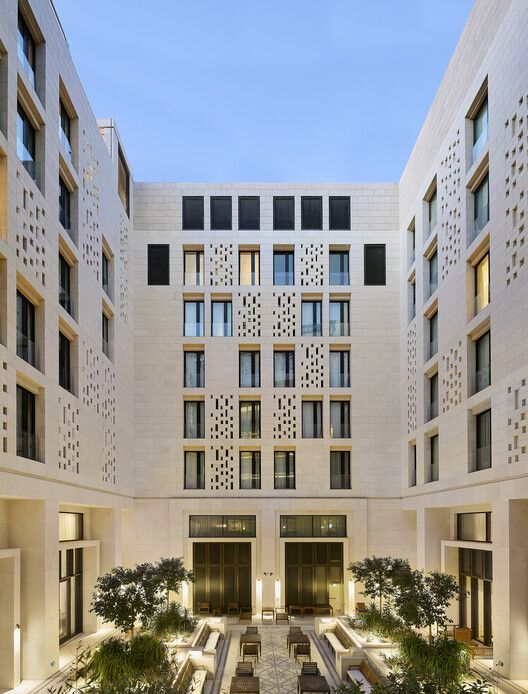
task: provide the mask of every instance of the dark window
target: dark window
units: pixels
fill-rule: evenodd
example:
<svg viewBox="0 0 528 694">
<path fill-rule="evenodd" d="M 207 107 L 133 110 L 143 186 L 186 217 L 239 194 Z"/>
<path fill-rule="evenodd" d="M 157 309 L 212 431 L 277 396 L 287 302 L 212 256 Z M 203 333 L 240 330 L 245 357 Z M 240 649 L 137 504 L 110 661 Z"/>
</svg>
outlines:
<svg viewBox="0 0 528 694">
<path fill-rule="evenodd" d="M 185 469 L 184 474 L 184 485 L 185 489 L 205 489 L 205 451 L 186 451 L 184 465 Z"/>
<path fill-rule="evenodd" d="M 457 540 L 461 541 L 484 542 L 491 542 L 491 512 L 471 512 L 467 513 L 457 513 Z"/>
<path fill-rule="evenodd" d="M 322 230 L 322 198 L 314 196 L 301 196 L 301 228 L 304 230 Z"/>
<path fill-rule="evenodd" d="M 69 190 L 61 177 L 59 177 L 59 220 L 64 229 L 69 232 L 71 231 L 71 194 Z"/>
<path fill-rule="evenodd" d="M 260 432 L 261 422 L 260 418 L 261 414 L 260 401 L 241 401 L 239 405 L 239 434 L 240 438 L 260 438 Z"/>
<path fill-rule="evenodd" d="M 102 350 L 105 355 L 110 358 L 109 330 L 109 319 L 103 311 L 102 316 Z"/>
<path fill-rule="evenodd" d="M 436 290 L 438 286 L 438 254 L 436 249 L 428 259 L 429 281 L 429 296 L 431 296 Z"/>
<path fill-rule="evenodd" d="M 410 456 L 409 483 L 409 487 L 414 487 L 417 483 L 417 451 L 416 444 L 410 444 Z"/>
<path fill-rule="evenodd" d="M 205 405 L 204 401 L 184 401 L 184 438 L 205 438 Z"/>
<path fill-rule="evenodd" d="M 280 515 L 280 537 L 346 537 L 346 516 L 342 515 Z"/>
<path fill-rule="evenodd" d="M 60 132 L 59 132 L 62 149 L 66 154 L 69 160 L 72 160 L 71 131 L 71 119 L 61 100 L 60 102 Z"/>
<path fill-rule="evenodd" d="M 351 489 L 350 464 L 350 451 L 331 451 L 330 456 L 330 489 Z"/>
<path fill-rule="evenodd" d="M 286 285 L 295 285 L 294 259 L 294 251 L 274 251 L 274 256 L 273 281 L 275 286 Z"/>
<path fill-rule="evenodd" d="M 237 516 L 191 515 L 189 519 L 189 537 L 256 537 L 256 516 Z"/>
<path fill-rule="evenodd" d="M 275 451 L 274 456 L 274 489 L 295 489 L 295 451 Z"/>
<path fill-rule="evenodd" d="M 429 350 L 428 359 L 432 358 L 438 351 L 438 312 L 435 312 L 429 319 Z"/>
<path fill-rule="evenodd" d="M 474 391 L 475 393 L 487 387 L 491 384 L 491 350 L 490 331 L 488 331 L 475 341 L 475 380 Z"/>
<path fill-rule="evenodd" d="M 110 282 L 110 260 L 103 247 L 102 252 L 102 287 L 107 296 L 111 299 Z"/>
<path fill-rule="evenodd" d="M 260 451 L 240 451 L 240 489 L 260 489 L 261 485 L 261 458 Z"/>
<path fill-rule="evenodd" d="M 294 197 L 273 197 L 273 226 L 274 230 L 293 230 L 295 227 L 295 216 Z"/>
<path fill-rule="evenodd" d="M 37 461 L 37 443 L 35 421 L 35 395 L 21 386 L 17 385 L 17 455 Z"/>
<path fill-rule="evenodd" d="M 350 403 L 347 401 L 330 401 L 330 434 L 331 438 L 350 438 Z"/>
<path fill-rule="evenodd" d="M 489 207 L 489 183 L 488 176 L 487 174 L 474 193 L 474 234 L 480 232 L 486 225 L 490 218 Z"/>
<path fill-rule="evenodd" d="M 35 306 L 21 293 L 17 291 L 17 355 L 29 363 L 33 366 L 37 367 L 37 348 L 35 340 Z"/>
<path fill-rule="evenodd" d="M 329 230 L 350 230 L 350 197 L 346 196 L 331 196 L 329 199 Z"/>
<path fill-rule="evenodd" d="M 205 353 L 202 351 L 184 351 L 184 387 L 199 388 L 205 387 Z"/>
<path fill-rule="evenodd" d="M 118 152 L 118 194 L 128 216 L 130 216 L 130 174 L 121 148 L 119 145 Z"/>
<path fill-rule="evenodd" d="M 73 313 L 73 309 L 71 295 L 71 267 L 62 254 L 59 253 L 59 303 L 71 316 Z"/>
<path fill-rule="evenodd" d="M 36 47 L 35 42 L 24 18 L 20 12 L 18 14 L 18 57 L 31 84 L 35 89 L 36 83 L 35 79 L 36 55 Z"/>
<path fill-rule="evenodd" d="M 204 301 L 184 301 L 184 336 L 204 336 Z"/>
<path fill-rule="evenodd" d="M 182 201 L 183 210 L 182 219 L 182 224 L 183 230 L 204 230 L 204 200 L 203 196 L 183 196 Z"/>
<path fill-rule="evenodd" d="M 260 198 L 257 196 L 244 196 L 238 198 L 238 227 L 242 230 L 260 230 Z"/>
<path fill-rule="evenodd" d="M 475 419 L 476 427 L 476 440 L 475 461 L 474 470 L 483 470 L 492 467 L 491 452 L 492 435 L 491 432 L 491 410 L 488 409 L 476 415 Z"/>
<path fill-rule="evenodd" d="M 232 230 L 232 200 L 230 196 L 214 196 L 210 198 L 210 228 L 213 230 Z"/>
<path fill-rule="evenodd" d="M 329 285 L 349 285 L 350 280 L 349 277 L 349 255 L 348 251 L 330 251 L 329 256 Z"/>
<path fill-rule="evenodd" d="M 59 550 L 59 640 L 60 644 L 83 631 L 83 551 L 82 548 Z"/>
<path fill-rule="evenodd" d="M 428 421 L 438 416 L 438 373 L 434 373 L 429 379 L 429 404 Z"/>
<path fill-rule="evenodd" d="M 36 133 L 34 128 L 22 107 L 18 103 L 17 112 L 17 155 L 21 162 L 35 182 L 37 182 L 37 165 L 35 160 L 36 152 Z"/>
<path fill-rule="evenodd" d="M 148 244 L 148 285 L 169 285 L 170 281 L 169 277 L 170 273 L 169 264 L 169 244 Z"/>
<path fill-rule="evenodd" d="M 322 438 L 323 434 L 322 417 L 322 401 L 302 401 L 302 438 Z"/>
<path fill-rule="evenodd" d="M 438 481 L 439 479 L 439 439 L 438 435 L 430 436 L 429 443 L 429 460 L 430 464 L 429 477 L 429 482 Z"/>
<path fill-rule="evenodd" d="M 364 284 L 367 286 L 386 285 L 386 248 L 385 244 L 364 244 Z"/>
<path fill-rule="evenodd" d="M 239 356 L 239 384 L 241 388 L 252 387 L 260 387 L 260 351 L 240 351 Z"/>
<path fill-rule="evenodd" d="M 69 339 L 61 332 L 59 332 L 59 385 L 63 388 L 71 392 L 72 390 L 71 367 L 71 344 Z"/>
<path fill-rule="evenodd" d="M 274 351 L 274 387 L 295 387 L 295 351 Z"/>
</svg>

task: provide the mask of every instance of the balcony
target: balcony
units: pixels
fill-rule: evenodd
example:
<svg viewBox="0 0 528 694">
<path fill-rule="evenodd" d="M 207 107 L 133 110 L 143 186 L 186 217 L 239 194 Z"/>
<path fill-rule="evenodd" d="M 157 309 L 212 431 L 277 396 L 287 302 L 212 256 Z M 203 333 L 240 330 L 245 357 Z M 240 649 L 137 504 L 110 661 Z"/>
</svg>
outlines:
<svg viewBox="0 0 528 694">
<path fill-rule="evenodd" d="M 39 461 L 39 443 L 37 435 L 35 433 L 21 430 L 17 430 L 17 456 L 23 457 L 32 460 Z"/>
<path fill-rule="evenodd" d="M 22 46 L 18 43 L 18 58 L 24 72 L 33 88 L 36 89 L 36 82 L 35 73 L 32 66 L 29 61 L 24 52 Z"/>
<path fill-rule="evenodd" d="M 349 372 L 345 372 L 333 373 L 331 371 L 330 378 L 330 387 L 335 388 L 350 387 L 350 377 Z"/>
<path fill-rule="evenodd" d="M 329 336 L 350 336 L 350 327 L 348 322 L 335 321 L 331 320 L 329 323 Z"/>
<path fill-rule="evenodd" d="M 472 150 L 472 164 L 474 164 L 485 147 L 488 140 L 488 128 L 487 123 L 483 130 L 478 138 L 474 144 Z"/>
<path fill-rule="evenodd" d="M 488 223 L 490 218 L 489 213 L 489 205 L 485 205 L 479 212 L 477 216 L 474 220 L 470 235 L 470 244 L 474 241 Z"/>
<path fill-rule="evenodd" d="M 330 272 L 329 279 L 329 284 L 335 286 L 342 286 L 349 285 L 350 281 L 348 272 Z"/>
<path fill-rule="evenodd" d="M 38 368 L 39 356 L 38 347 L 34 341 L 18 330 L 17 331 L 17 355 L 35 368 Z"/>
<path fill-rule="evenodd" d="M 426 408 L 426 421 L 430 421 L 438 416 L 438 400 L 434 400 L 429 403 L 428 404 Z"/>
<path fill-rule="evenodd" d="M 474 452 L 473 467 L 473 471 L 478 471 L 487 469 L 491 468 L 491 445 L 486 445 L 481 447 L 477 447 Z"/>
<path fill-rule="evenodd" d="M 492 366 L 488 365 L 480 369 L 475 372 L 472 379 L 472 394 L 475 394 L 481 391 L 491 385 L 491 367 Z"/>
<path fill-rule="evenodd" d="M 349 474 L 339 474 L 331 474 L 330 486 L 332 490 L 345 490 L 351 488 L 351 480 Z"/>
</svg>

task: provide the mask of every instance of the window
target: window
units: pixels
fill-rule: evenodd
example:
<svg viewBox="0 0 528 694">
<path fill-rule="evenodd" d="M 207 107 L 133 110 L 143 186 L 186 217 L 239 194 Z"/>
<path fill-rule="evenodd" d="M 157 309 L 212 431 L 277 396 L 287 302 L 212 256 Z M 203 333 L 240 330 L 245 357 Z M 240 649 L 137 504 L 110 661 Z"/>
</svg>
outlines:
<svg viewBox="0 0 528 694">
<path fill-rule="evenodd" d="M 409 281 L 408 285 L 409 307 L 409 323 L 415 318 L 416 314 L 416 281 L 414 276 L 411 281 Z"/>
<path fill-rule="evenodd" d="M 273 230 L 294 230 L 295 226 L 295 214 L 294 197 L 273 197 Z"/>
<path fill-rule="evenodd" d="M 204 255 L 203 251 L 184 251 L 184 284 L 191 286 L 202 286 L 204 283 Z"/>
<path fill-rule="evenodd" d="M 274 387 L 295 387 L 295 351 L 274 351 Z"/>
<path fill-rule="evenodd" d="M 37 367 L 38 356 L 37 351 L 35 331 L 35 307 L 21 292 L 17 292 L 17 355 L 33 366 Z"/>
<path fill-rule="evenodd" d="M 294 264 L 294 251 L 274 251 L 273 261 L 274 265 L 273 271 L 274 273 L 274 277 L 273 281 L 275 286 L 282 285 L 295 285 Z"/>
<path fill-rule="evenodd" d="M 211 335 L 228 337 L 232 336 L 232 305 L 231 301 L 212 301 L 212 320 Z"/>
<path fill-rule="evenodd" d="M 346 516 L 342 515 L 280 515 L 280 537 L 346 537 Z"/>
<path fill-rule="evenodd" d="M 428 207 L 428 230 L 429 234 L 434 230 L 437 224 L 437 192 L 436 187 L 428 200 L 427 209 Z"/>
<path fill-rule="evenodd" d="M 71 315 L 73 315 L 73 310 L 71 294 L 71 268 L 69 264 L 62 254 L 59 252 L 59 304 Z"/>
<path fill-rule="evenodd" d="M 491 512 L 470 512 L 468 513 L 460 513 L 456 514 L 457 528 L 457 540 L 461 541 L 478 542 L 491 542 Z"/>
<path fill-rule="evenodd" d="M 62 226 L 67 232 L 71 233 L 71 193 L 61 177 L 59 175 L 59 220 Z"/>
<path fill-rule="evenodd" d="M 274 489 L 295 489 L 296 482 L 295 477 L 295 451 L 274 451 Z"/>
<path fill-rule="evenodd" d="M 482 151 L 488 139 L 488 101 L 486 97 L 479 108 L 473 119 L 473 137 L 472 162 L 475 162 L 479 155 Z"/>
<path fill-rule="evenodd" d="M 214 196 L 210 198 L 210 228 L 213 230 L 232 230 L 232 200 L 231 196 Z"/>
<path fill-rule="evenodd" d="M 488 331 L 475 341 L 475 384 L 474 393 L 478 392 L 489 386 L 491 383 L 491 352 L 490 331 Z"/>
<path fill-rule="evenodd" d="M 109 318 L 103 311 L 102 316 L 102 351 L 109 359 L 110 357 L 109 328 Z"/>
<path fill-rule="evenodd" d="M 329 256 L 329 285 L 349 285 L 350 280 L 349 277 L 349 255 L 348 251 L 330 251 Z"/>
<path fill-rule="evenodd" d="M 431 315 L 428 321 L 429 331 L 429 344 L 428 359 L 432 358 L 438 351 L 438 311 Z"/>
<path fill-rule="evenodd" d="M 433 419 L 438 416 L 438 372 L 428 378 L 429 391 L 428 414 L 427 420 Z"/>
<path fill-rule="evenodd" d="M 330 381 L 329 385 L 333 388 L 350 387 L 350 369 L 349 364 L 350 358 L 350 354 L 348 350 L 332 350 L 330 353 Z"/>
<path fill-rule="evenodd" d="M 261 474 L 260 470 L 261 466 L 261 456 L 260 451 L 240 451 L 240 489 L 261 489 Z"/>
<path fill-rule="evenodd" d="M 71 119 L 61 99 L 60 104 L 60 125 L 59 134 L 62 150 L 66 155 L 67 159 L 71 162 L 72 161 L 71 128 Z"/>
<path fill-rule="evenodd" d="M 83 540 L 83 513 L 59 512 L 59 541 L 76 541 Z"/>
<path fill-rule="evenodd" d="M 183 230 L 204 230 L 204 200 L 203 196 L 183 196 L 182 201 L 182 224 Z"/>
<path fill-rule="evenodd" d="M 350 451 L 330 451 L 330 489 L 351 489 L 350 463 Z"/>
<path fill-rule="evenodd" d="M 204 301 L 184 301 L 184 336 L 204 336 Z"/>
<path fill-rule="evenodd" d="M 128 167 L 126 163 L 124 154 L 120 146 L 118 148 L 118 195 L 128 216 L 130 216 L 130 176 Z"/>
<path fill-rule="evenodd" d="M 346 300 L 331 300 L 329 303 L 329 336 L 350 336 L 349 313 L 349 302 Z"/>
<path fill-rule="evenodd" d="M 245 388 L 260 387 L 260 352 L 255 350 L 256 351 L 239 351 L 239 380 L 240 388 Z"/>
<path fill-rule="evenodd" d="M 189 519 L 189 537 L 226 537 L 230 538 L 239 537 L 256 537 L 256 516 L 240 516 L 191 515 Z"/>
<path fill-rule="evenodd" d="M 350 438 L 350 405 L 349 401 L 330 401 L 330 438 Z"/>
<path fill-rule="evenodd" d="M 200 489 L 205 489 L 205 451 L 185 451 L 184 456 L 184 488 L 189 490 Z"/>
<path fill-rule="evenodd" d="M 386 248 L 385 244 L 364 244 L 364 286 L 380 286 L 386 284 Z"/>
<path fill-rule="evenodd" d="M 490 468 L 492 463 L 491 458 L 491 445 L 492 441 L 491 426 L 491 409 L 488 409 L 475 416 L 476 434 L 475 462 L 474 469 L 478 471 Z"/>
<path fill-rule="evenodd" d="M 238 198 L 238 228 L 241 230 L 260 230 L 260 198 L 257 196 L 242 196 Z"/>
<path fill-rule="evenodd" d="M 147 248 L 148 264 L 147 279 L 148 285 L 169 285 L 170 281 L 169 248 L 169 244 L 148 244 Z"/>
<path fill-rule="evenodd" d="M 489 253 L 486 254 L 476 265 L 474 269 L 474 282 L 475 304 L 474 310 L 476 315 L 490 303 L 490 278 Z"/>
<path fill-rule="evenodd" d="M 301 229 L 306 230 L 322 230 L 322 198 L 314 196 L 301 196 Z"/>
<path fill-rule="evenodd" d="M 314 301 L 302 301 L 301 308 L 301 336 L 322 336 L 322 303 L 319 299 Z"/>
<path fill-rule="evenodd" d="M 417 451 L 416 444 L 412 443 L 409 447 L 409 454 L 410 452 L 409 461 L 409 487 L 414 487 L 417 483 Z"/>
<path fill-rule="evenodd" d="M 36 132 L 25 112 L 19 103 L 17 109 L 17 154 L 24 167 L 35 182 L 37 182 L 36 144 Z"/>
<path fill-rule="evenodd" d="M 416 239 L 415 219 L 413 218 L 412 222 L 408 229 L 407 238 L 407 263 L 409 269 L 415 261 Z"/>
<path fill-rule="evenodd" d="M 261 412 L 260 401 L 241 401 L 239 405 L 239 438 L 260 438 L 261 432 L 260 428 L 261 424 L 260 420 L 261 416 Z"/>
<path fill-rule="evenodd" d="M 83 631 L 83 548 L 59 550 L 59 645 Z"/>
<path fill-rule="evenodd" d="M 430 297 L 436 290 L 438 286 L 438 254 L 436 248 L 428 259 L 428 281 L 429 285 L 428 292 L 428 297 Z"/>
<path fill-rule="evenodd" d="M 322 401 L 302 401 L 302 438 L 322 438 Z"/>
<path fill-rule="evenodd" d="M 35 42 L 24 18 L 20 12 L 18 14 L 18 58 L 33 88 L 36 87 L 35 73 L 36 63 L 36 47 Z"/>
<path fill-rule="evenodd" d="M 329 196 L 329 230 L 350 230 L 350 197 L 346 196 Z"/>
<path fill-rule="evenodd" d="M 200 439 L 205 437 L 205 405 L 204 401 L 184 401 L 184 438 Z"/>
<path fill-rule="evenodd" d="M 36 403 L 35 395 L 21 386 L 17 384 L 17 455 L 26 458 L 34 460 L 38 460 L 37 442 L 35 421 Z"/>
<path fill-rule="evenodd" d="M 473 199 L 474 203 L 474 215 L 473 240 L 487 224 L 489 220 L 489 182 L 487 174 L 474 193 Z"/>
<path fill-rule="evenodd" d="M 438 435 L 434 435 L 429 438 L 429 461 L 430 465 L 429 476 L 429 482 L 439 481 L 439 439 Z"/>
<path fill-rule="evenodd" d="M 260 255 L 259 251 L 239 251 L 239 284 L 243 286 L 258 286 L 260 283 Z"/>
<path fill-rule="evenodd" d="M 71 345 L 70 341 L 63 333 L 59 331 L 59 385 L 66 390 L 72 392 L 71 363 Z"/>
<path fill-rule="evenodd" d="M 102 252 L 102 287 L 107 297 L 111 299 L 110 270 L 111 264 L 111 260 L 103 247 Z"/>
<path fill-rule="evenodd" d="M 205 351 L 184 351 L 184 386 L 190 388 L 201 388 L 205 387 Z"/>
</svg>

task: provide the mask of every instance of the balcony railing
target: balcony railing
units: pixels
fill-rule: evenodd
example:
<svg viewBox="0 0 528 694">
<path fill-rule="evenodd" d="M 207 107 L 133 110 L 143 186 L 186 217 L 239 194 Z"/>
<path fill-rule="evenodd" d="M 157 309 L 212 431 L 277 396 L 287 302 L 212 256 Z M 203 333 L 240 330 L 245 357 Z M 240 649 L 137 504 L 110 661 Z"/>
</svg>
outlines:
<svg viewBox="0 0 528 694">
<path fill-rule="evenodd" d="M 39 443 L 37 435 L 35 433 L 21 430 L 17 430 L 17 455 L 21 457 L 27 458 L 32 460 L 39 461 Z"/>
<path fill-rule="evenodd" d="M 349 474 L 331 474 L 331 481 L 330 485 L 333 490 L 347 489 L 351 489 L 351 482 Z"/>
<path fill-rule="evenodd" d="M 350 336 L 350 327 L 348 322 L 335 321 L 331 320 L 329 323 L 329 336 Z"/>
<path fill-rule="evenodd" d="M 435 217 L 430 220 L 428 220 L 427 229 L 428 237 L 433 233 L 437 226 L 437 218 Z"/>
<path fill-rule="evenodd" d="M 21 159 L 22 164 L 28 173 L 35 183 L 39 186 L 39 169 L 36 161 L 29 159 Z"/>
<path fill-rule="evenodd" d="M 474 314 L 476 315 L 488 305 L 490 300 L 489 291 L 484 291 L 478 293 L 474 298 Z"/>
<path fill-rule="evenodd" d="M 491 468 L 491 445 L 486 445 L 481 447 L 477 447 L 474 452 L 474 470 L 478 471 Z"/>
<path fill-rule="evenodd" d="M 439 481 L 439 463 L 440 462 L 436 461 L 432 463 L 431 464 L 429 470 L 429 482 Z"/>
<path fill-rule="evenodd" d="M 410 307 L 409 318 L 409 322 L 410 322 L 415 319 L 416 313 L 416 305 L 414 302 Z"/>
<path fill-rule="evenodd" d="M 61 126 L 59 126 L 59 135 L 61 147 L 63 152 L 68 160 L 72 163 L 72 149 L 70 141 L 67 135 Z"/>
<path fill-rule="evenodd" d="M 438 281 L 436 280 L 430 280 L 428 284 L 428 294 L 427 298 L 430 298 L 438 288 Z"/>
<path fill-rule="evenodd" d="M 34 90 L 36 87 L 36 81 L 35 74 L 33 68 L 25 54 L 22 48 L 19 43 L 18 48 L 18 57 L 24 72 L 25 73 Z"/>
<path fill-rule="evenodd" d="M 430 421 L 438 416 L 438 400 L 434 400 L 429 403 L 428 404 L 426 408 L 426 421 Z"/>
<path fill-rule="evenodd" d="M 102 340 L 102 350 L 105 355 L 109 358 L 110 358 L 110 347 L 109 340 L 108 340 L 104 338 Z"/>
<path fill-rule="evenodd" d="M 430 359 L 437 354 L 438 350 L 438 338 L 436 337 L 432 339 L 431 339 L 429 343 L 429 348 L 428 359 Z"/>
<path fill-rule="evenodd" d="M 212 323 L 212 336 L 219 336 L 228 337 L 232 336 L 232 323 L 217 322 Z"/>
<path fill-rule="evenodd" d="M 342 286 L 349 285 L 350 281 L 348 272 L 330 272 L 329 281 L 330 285 L 334 285 Z"/>
<path fill-rule="evenodd" d="M 333 373 L 331 371 L 330 378 L 330 387 L 350 387 L 350 377 L 349 372 L 345 372 Z"/>
<path fill-rule="evenodd" d="M 407 258 L 407 262 L 408 268 L 410 268 L 414 262 L 416 257 L 415 248 L 412 248 L 408 250 Z"/>
<path fill-rule="evenodd" d="M 294 274 L 291 272 L 280 272 L 275 271 L 274 274 L 274 285 L 281 286 L 287 286 L 294 285 Z"/>
<path fill-rule="evenodd" d="M 483 150 L 488 140 L 488 128 L 487 123 L 477 140 L 474 144 L 472 150 L 472 165 L 476 161 L 480 154 Z"/>
<path fill-rule="evenodd" d="M 184 327 L 184 336 L 196 336 L 200 337 L 204 335 L 204 327 L 203 323 L 191 322 L 185 322 Z"/>
<path fill-rule="evenodd" d="M 73 300 L 68 292 L 61 288 L 59 288 L 59 304 L 70 316 L 74 317 L 74 305 Z"/>
<path fill-rule="evenodd" d="M 475 372 L 472 379 L 472 394 L 477 393 L 486 388 L 491 384 L 491 369 L 490 365 L 486 365 L 488 366 L 483 367 Z"/>
<path fill-rule="evenodd" d="M 71 220 L 69 212 L 64 208 L 60 206 L 59 213 L 59 220 L 63 228 L 67 231 L 69 236 L 73 239 L 72 235 Z"/>
<path fill-rule="evenodd" d="M 38 368 L 39 356 L 38 348 L 35 342 L 21 332 L 17 330 L 17 355 L 36 368 Z"/>
<path fill-rule="evenodd" d="M 346 438 L 350 438 L 350 425 L 340 423 L 336 425 L 330 424 L 330 437 L 335 439 Z"/>
<path fill-rule="evenodd" d="M 489 213 L 489 205 L 482 206 L 482 208 L 475 219 L 474 219 L 470 237 L 470 244 L 474 241 L 487 224 L 490 218 Z"/>
<path fill-rule="evenodd" d="M 103 282 L 102 285 L 103 290 L 109 299 L 112 300 L 112 294 L 110 284 L 107 282 Z"/>
<path fill-rule="evenodd" d="M 302 336 L 322 336 L 322 327 L 321 323 L 314 323 L 312 324 L 302 324 L 301 331 Z"/>
<path fill-rule="evenodd" d="M 240 432 L 240 438 L 260 439 L 261 435 L 260 429 L 254 429 L 250 427 L 241 427 Z"/>
<path fill-rule="evenodd" d="M 295 379 L 293 374 L 291 375 L 287 375 L 283 377 L 276 377 L 274 380 L 274 387 L 278 387 L 282 388 L 286 387 L 289 388 L 295 386 Z"/>
<path fill-rule="evenodd" d="M 417 479 L 416 470 L 414 467 L 410 469 L 409 474 L 409 487 L 415 487 L 417 484 Z"/>
</svg>

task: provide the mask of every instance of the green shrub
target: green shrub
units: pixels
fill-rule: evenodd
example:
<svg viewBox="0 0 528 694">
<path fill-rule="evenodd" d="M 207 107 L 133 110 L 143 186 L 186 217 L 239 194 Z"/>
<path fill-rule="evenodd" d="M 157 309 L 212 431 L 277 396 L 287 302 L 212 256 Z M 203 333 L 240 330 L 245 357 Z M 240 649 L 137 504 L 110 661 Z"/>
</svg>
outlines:
<svg viewBox="0 0 528 694">
<path fill-rule="evenodd" d="M 403 671 L 416 675 L 418 679 L 425 681 L 430 680 L 441 686 L 446 687 L 458 684 L 469 672 L 470 656 L 466 645 L 442 635 L 434 637 L 431 644 L 421 635 L 409 630 L 402 638 L 400 642 L 400 658 Z"/>
<path fill-rule="evenodd" d="M 396 641 L 400 639 L 404 631 L 404 625 L 402 620 L 391 611 L 388 607 L 384 608 L 382 612 L 372 603 L 362 615 L 354 620 L 352 625 L 357 627 L 361 630 L 375 634 L 381 637 Z"/>
<path fill-rule="evenodd" d="M 135 677 L 139 680 L 144 680 L 148 681 L 166 671 L 168 666 L 168 655 L 167 648 L 163 642 L 153 634 L 147 633 L 139 633 L 131 639 L 130 646 L 129 659 Z"/>
<path fill-rule="evenodd" d="M 189 610 L 182 608 L 177 603 L 171 603 L 167 609 L 159 611 L 151 621 L 150 626 L 152 633 L 161 638 L 166 639 L 171 639 L 184 634 L 192 632 L 196 625 L 197 621 Z"/>
<path fill-rule="evenodd" d="M 91 658 L 86 667 L 85 672 L 87 678 L 96 682 L 103 688 L 107 688 L 111 689 L 124 687 L 130 683 L 133 677 L 133 669 L 130 662 L 129 646 L 124 640 L 114 637 L 110 637 L 102 642 L 93 653 Z"/>
</svg>

